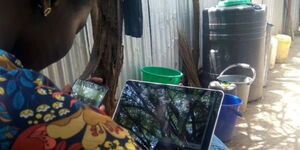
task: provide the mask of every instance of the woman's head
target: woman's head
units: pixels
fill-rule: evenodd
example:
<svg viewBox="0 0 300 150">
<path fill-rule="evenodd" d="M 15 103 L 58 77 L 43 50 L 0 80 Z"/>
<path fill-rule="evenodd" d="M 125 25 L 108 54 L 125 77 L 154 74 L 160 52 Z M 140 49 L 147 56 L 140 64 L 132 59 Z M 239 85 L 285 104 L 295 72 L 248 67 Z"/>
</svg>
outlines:
<svg viewBox="0 0 300 150">
<path fill-rule="evenodd" d="M 22 61 L 24 66 L 36 70 L 40 70 L 63 57 L 69 50 L 72 44 L 76 34 L 85 24 L 86 20 L 94 2 L 94 0 L 0 0 L 0 48 L 9 51 Z M 51 10 L 50 14 L 45 14 L 45 10 L 48 5 Z"/>
</svg>

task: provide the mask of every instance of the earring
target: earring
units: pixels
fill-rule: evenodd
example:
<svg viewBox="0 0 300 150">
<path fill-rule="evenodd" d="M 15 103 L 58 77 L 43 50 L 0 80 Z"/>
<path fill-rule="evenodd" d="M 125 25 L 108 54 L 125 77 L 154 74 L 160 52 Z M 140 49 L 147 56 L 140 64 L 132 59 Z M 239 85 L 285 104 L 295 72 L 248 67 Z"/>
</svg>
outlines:
<svg viewBox="0 0 300 150">
<path fill-rule="evenodd" d="M 46 18 L 52 11 L 51 4 L 51 0 L 43 0 L 43 11 L 44 9 L 43 13 Z"/>
</svg>

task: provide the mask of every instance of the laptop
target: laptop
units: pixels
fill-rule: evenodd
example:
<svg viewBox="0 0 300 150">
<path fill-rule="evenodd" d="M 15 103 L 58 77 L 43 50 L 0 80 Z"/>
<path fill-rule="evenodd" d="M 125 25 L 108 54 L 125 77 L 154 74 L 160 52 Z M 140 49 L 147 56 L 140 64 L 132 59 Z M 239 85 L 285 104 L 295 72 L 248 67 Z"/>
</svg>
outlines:
<svg viewBox="0 0 300 150">
<path fill-rule="evenodd" d="M 129 130 L 132 134 L 136 142 L 142 149 L 149 150 L 204 150 L 209 149 L 210 144 L 224 95 L 222 91 L 206 89 L 170 85 L 131 80 L 130 80 L 127 81 L 123 90 L 113 117 L 116 122 Z"/>
</svg>

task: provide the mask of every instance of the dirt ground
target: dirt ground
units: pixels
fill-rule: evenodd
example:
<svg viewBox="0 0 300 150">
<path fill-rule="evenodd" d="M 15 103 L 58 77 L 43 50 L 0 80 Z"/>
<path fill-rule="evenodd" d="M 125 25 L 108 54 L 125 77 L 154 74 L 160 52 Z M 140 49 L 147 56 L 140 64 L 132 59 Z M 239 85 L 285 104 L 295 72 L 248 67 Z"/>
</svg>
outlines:
<svg viewBox="0 0 300 150">
<path fill-rule="evenodd" d="M 277 64 L 275 69 L 270 71 L 268 85 L 265 89 L 264 96 L 262 100 L 250 103 L 249 104 L 246 112 L 243 117 L 239 119 L 234 136 L 231 142 L 226 143 L 231 150 L 255 150 L 259 149 L 268 150 L 300 150 L 300 37 L 298 37 L 293 41 L 290 53 L 289 58 L 285 64 Z"/>
</svg>

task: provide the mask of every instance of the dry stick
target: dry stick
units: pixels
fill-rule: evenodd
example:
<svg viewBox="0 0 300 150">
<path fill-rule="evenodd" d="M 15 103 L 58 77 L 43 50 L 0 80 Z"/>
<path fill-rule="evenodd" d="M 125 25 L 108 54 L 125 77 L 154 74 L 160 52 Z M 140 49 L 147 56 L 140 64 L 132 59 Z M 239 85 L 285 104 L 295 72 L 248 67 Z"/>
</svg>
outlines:
<svg viewBox="0 0 300 150">
<path fill-rule="evenodd" d="M 180 56 L 183 62 L 183 67 L 184 73 L 187 78 L 189 85 L 195 87 L 201 87 L 201 85 L 198 76 L 198 72 L 197 67 L 193 60 L 193 57 L 192 52 L 186 39 L 180 31 L 178 32 L 179 40 L 179 50 Z"/>
</svg>

